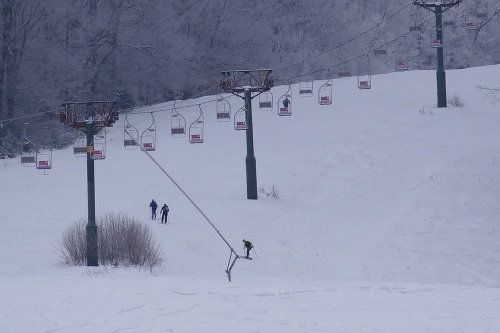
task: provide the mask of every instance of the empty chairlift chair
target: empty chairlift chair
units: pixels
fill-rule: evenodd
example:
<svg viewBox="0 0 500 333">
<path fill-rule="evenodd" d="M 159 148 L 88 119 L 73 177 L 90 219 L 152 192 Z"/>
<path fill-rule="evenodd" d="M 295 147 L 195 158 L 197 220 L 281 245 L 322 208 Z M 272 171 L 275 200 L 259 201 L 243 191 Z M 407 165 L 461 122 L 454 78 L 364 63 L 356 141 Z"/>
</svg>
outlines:
<svg viewBox="0 0 500 333">
<path fill-rule="evenodd" d="M 126 114 L 124 121 L 124 145 L 125 149 L 129 150 L 138 148 L 137 142 L 139 142 L 139 136 L 137 128 L 132 125 L 128 122 L 128 114 Z"/>
<path fill-rule="evenodd" d="M 177 100 L 175 100 L 173 108 L 171 118 L 171 133 L 174 138 L 184 137 L 186 133 L 186 121 L 184 117 L 176 110 L 176 104 Z"/>
<path fill-rule="evenodd" d="M 311 81 L 307 81 L 305 82 L 300 82 L 299 85 L 299 95 L 305 97 L 309 97 L 313 95 L 313 82 Z"/>
<path fill-rule="evenodd" d="M 151 113 L 152 121 L 151 125 L 142 133 L 141 138 L 141 145 L 144 150 L 149 151 L 155 151 L 156 149 L 156 125 L 153 113 Z"/>
<path fill-rule="evenodd" d="M 272 111 L 273 107 L 273 96 L 271 92 L 269 91 L 268 91 L 261 93 L 259 96 L 259 109 L 263 111 Z"/>
<path fill-rule="evenodd" d="M 332 87 L 331 80 L 329 80 L 323 84 L 319 89 L 318 94 L 318 101 L 320 105 L 331 105 L 332 103 Z"/>
<path fill-rule="evenodd" d="M 203 143 L 204 139 L 204 122 L 203 113 L 201 107 L 201 105 L 198 105 L 200 110 L 200 114 L 198 118 L 190 125 L 189 132 L 189 142 L 192 144 L 199 143 Z"/>
<path fill-rule="evenodd" d="M 216 103 L 216 115 L 217 121 L 222 122 L 229 122 L 231 118 L 231 108 L 230 104 L 226 99 L 221 96 L 220 97 Z"/>
<path fill-rule="evenodd" d="M 94 147 L 92 152 L 91 153 L 91 158 L 94 160 L 101 160 L 105 159 L 106 155 L 106 134 L 104 129 L 102 129 L 102 132 L 95 135 L 94 138 Z"/>
<path fill-rule="evenodd" d="M 367 59 L 365 64 L 361 69 L 358 74 L 358 88 L 363 90 L 364 89 L 371 89 L 371 68 L 369 56 L 367 53 Z"/>
<path fill-rule="evenodd" d="M 32 141 L 28 139 L 26 135 L 26 131 L 24 130 L 22 135 L 21 142 L 20 161 L 22 166 L 29 167 L 36 166 L 36 157 L 37 151 L 36 147 Z"/>
<path fill-rule="evenodd" d="M 73 145 L 73 151 L 75 156 L 77 156 L 81 157 L 86 156 L 87 152 L 87 149 L 86 138 L 84 137 L 76 139 Z"/>
<path fill-rule="evenodd" d="M 406 56 L 408 52 L 407 49 L 407 44 L 408 46 L 406 35 L 404 36 L 405 40 L 404 45 L 398 52 L 395 58 L 395 67 L 396 71 L 404 71 L 408 70 L 408 62 Z"/>
<path fill-rule="evenodd" d="M 234 129 L 237 130 L 245 130 L 247 129 L 246 118 L 246 109 L 244 105 L 242 108 L 241 108 L 235 113 L 234 118 Z"/>
<path fill-rule="evenodd" d="M 48 153 L 38 153 L 36 157 L 36 168 L 39 169 L 51 169 L 52 167 L 52 153 L 51 151 Z"/>
</svg>

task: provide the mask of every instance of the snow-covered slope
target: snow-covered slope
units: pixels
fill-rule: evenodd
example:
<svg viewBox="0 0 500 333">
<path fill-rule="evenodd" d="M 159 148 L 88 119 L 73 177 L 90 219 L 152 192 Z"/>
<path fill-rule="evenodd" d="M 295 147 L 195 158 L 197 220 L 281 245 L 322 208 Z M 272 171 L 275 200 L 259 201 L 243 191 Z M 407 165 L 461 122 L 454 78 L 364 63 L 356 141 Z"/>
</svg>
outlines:
<svg viewBox="0 0 500 333">
<path fill-rule="evenodd" d="M 255 261 L 238 260 L 232 271 L 233 282 L 228 283 L 225 272 L 231 250 L 212 227 L 143 151 L 123 149 L 123 117 L 107 132 L 106 160 L 96 162 L 96 213 L 125 213 L 150 225 L 165 254 L 165 263 L 153 273 L 121 268 L 66 267 L 58 265 L 54 250 L 63 230 L 87 213 L 86 159 L 74 157 L 71 150 L 53 151 L 53 168 L 43 177 L 38 169 L 22 167 L 17 160 L 2 161 L 0 203 L 2 230 L 0 234 L 0 309 L 2 325 L 10 332 L 189 332 L 210 331 L 269 332 L 304 332 L 310 330 L 347 332 L 493 332 L 500 326 L 499 309 L 500 242 L 498 232 L 500 173 L 500 115 L 497 108 L 476 85 L 498 87 L 500 65 L 447 71 L 448 97 L 459 96 L 466 106 L 436 109 L 435 72 L 419 71 L 372 76 L 371 90 L 358 90 L 355 78 L 333 80 L 333 105 L 318 106 L 316 93 L 322 82 L 315 82 L 313 97 L 299 97 L 297 85 L 292 86 L 292 117 L 279 117 L 276 111 L 259 111 L 256 97 L 253 106 L 254 137 L 258 187 L 269 192 L 274 185 L 282 196 L 277 200 L 261 194 L 258 200 L 246 200 L 245 166 L 246 147 L 244 131 L 235 131 L 232 122 L 216 122 L 214 96 L 179 102 L 177 108 L 190 125 L 203 109 L 205 143 L 191 145 L 186 138 L 173 138 L 170 134 L 171 103 L 142 108 L 127 117 L 140 133 L 150 125 L 152 111 L 157 125 L 157 150 L 150 154 L 200 207 L 234 249 L 243 255 L 241 239 L 251 240 L 256 248 Z M 150 199 L 170 206 L 170 225 L 148 220 Z M 244 100 L 230 95 L 233 116 Z M 274 106 L 287 87 L 273 87 Z"/>
</svg>

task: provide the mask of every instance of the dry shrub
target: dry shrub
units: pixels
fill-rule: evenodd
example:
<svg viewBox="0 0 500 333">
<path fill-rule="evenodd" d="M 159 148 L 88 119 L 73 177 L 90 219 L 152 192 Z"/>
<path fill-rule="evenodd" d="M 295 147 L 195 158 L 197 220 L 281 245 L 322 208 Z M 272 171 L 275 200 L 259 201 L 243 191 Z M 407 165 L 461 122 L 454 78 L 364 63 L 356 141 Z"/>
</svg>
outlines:
<svg viewBox="0 0 500 333">
<path fill-rule="evenodd" d="M 150 269 L 160 265 L 163 261 L 161 254 L 160 246 L 155 241 L 150 227 L 131 218 L 122 214 L 116 214 L 108 213 L 101 216 L 96 222 L 98 229 L 98 234 L 99 264 L 103 265 L 148 267 Z M 66 230 L 63 234 L 57 250 L 64 263 L 70 265 L 86 265 L 86 250 L 87 246 L 86 237 L 86 229 L 87 221 L 84 219 L 80 219 Z"/>
<path fill-rule="evenodd" d="M 453 105 L 451 106 L 463 108 L 465 105 L 465 103 L 461 97 L 455 94 L 452 96 L 454 97 L 448 98 L 448 104 Z"/>
</svg>

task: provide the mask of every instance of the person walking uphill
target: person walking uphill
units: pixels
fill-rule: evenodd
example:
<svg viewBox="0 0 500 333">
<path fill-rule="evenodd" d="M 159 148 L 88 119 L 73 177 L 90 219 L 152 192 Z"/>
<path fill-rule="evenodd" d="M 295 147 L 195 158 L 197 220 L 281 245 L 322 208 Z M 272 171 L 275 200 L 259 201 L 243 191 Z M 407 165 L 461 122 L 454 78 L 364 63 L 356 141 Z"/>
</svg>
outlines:
<svg viewBox="0 0 500 333">
<path fill-rule="evenodd" d="M 167 205 L 165 204 L 164 204 L 161 209 L 160 214 L 161 212 L 161 223 L 163 223 L 167 224 L 167 220 L 169 209 Z"/>
<path fill-rule="evenodd" d="M 158 206 L 154 199 L 152 199 L 151 204 L 150 202 L 149 206 L 151 209 L 151 219 L 156 219 L 156 214 L 157 206 Z"/>
<path fill-rule="evenodd" d="M 247 253 L 246 252 L 246 257 L 249 258 L 249 254 L 251 249 L 253 248 L 253 244 L 249 241 L 247 241 L 243 239 L 243 249 L 247 248 L 246 249 Z"/>
</svg>

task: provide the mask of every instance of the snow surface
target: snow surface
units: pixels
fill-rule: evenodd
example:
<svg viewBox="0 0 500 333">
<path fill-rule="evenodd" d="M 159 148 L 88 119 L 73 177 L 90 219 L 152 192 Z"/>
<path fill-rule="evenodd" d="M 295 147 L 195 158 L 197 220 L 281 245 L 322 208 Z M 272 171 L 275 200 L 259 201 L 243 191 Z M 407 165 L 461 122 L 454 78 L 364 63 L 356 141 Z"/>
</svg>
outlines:
<svg viewBox="0 0 500 333">
<path fill-rule="evenodd" d="M 237 252 L 243 254 L 241 239 L 246 238 L 255 244 L 254 260 L 238 260 L 232 270 L 232 283 L 225 275 L 230 249 L 206 220 L 142 151 L 124 149 L 123 116 L 107 134 L 106 160 L 96 162 L 96 213 L 124 213 L 150 225 L 164 252 L 165 264 L 153 271 L 117 267 L 69 267 L 61 265 L 54 250 L 65 228 L 87 215 L 86 159 L 73 156 L 72 149 L 53 152 L 53 167 L 44 177 L 41 170 L 21 166 L 18 160 L 1 160 L 0 205 L 2 228 L 0 235 L 0 332 L 247 332 L 251 333 L 320 331 L 345 333 L 500 332 L 500 239 L 498 218 L 500 211 L 500 109 L 476 85 L 499 87 L 500 65 L 447 71 L 448 97 L 459 96 L 465 103 L 465 107 L 436 108 L 435 71 L 416 71 L 372 76 L 372 90 L 357 90 L 355 78 L 333 80 L 333 105 L 324 107 L 317 104 L 317 92 L 322 81 L 315 81 L 313 97 L 299 97 L 297 84 L 292 86 L 292 117 L 279 117 L 276 112 L 259 111 L 256 97 L 253 102 L 255 152 L 259 187 L 269 192 L 274 185 L 282 196 L 278 200 L 260 194 L 258 200 L 246 200 L 245 158 L 246 154 L 245 132 L 234 130 L 232 122 L 216 122 L 214 96 L 177 103 L 189 126 L 199 115 L 198 103 L 202 103 L 205 123 L 205 143 L 191 145 L 186 138 L 174 138 L 169 134 L 172 102 L 141 109 L 142 113 L 129 115 L 129 120 L 141 132 L 150 125 L 152 110 L 157 122 L 158 146 L 152 155 L 192 198 Z M 170 206 L 170 225 L 148 220 L 150 199 Z M 231 95 L 232 114 L 243 105 L 243 100 Z M 280 86 L 273 88 L 274 106 L 287 87 Z"/>
</svg>

